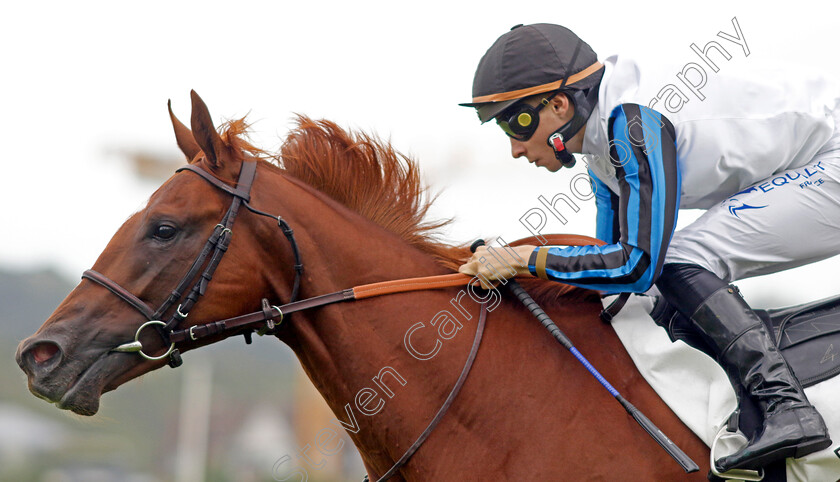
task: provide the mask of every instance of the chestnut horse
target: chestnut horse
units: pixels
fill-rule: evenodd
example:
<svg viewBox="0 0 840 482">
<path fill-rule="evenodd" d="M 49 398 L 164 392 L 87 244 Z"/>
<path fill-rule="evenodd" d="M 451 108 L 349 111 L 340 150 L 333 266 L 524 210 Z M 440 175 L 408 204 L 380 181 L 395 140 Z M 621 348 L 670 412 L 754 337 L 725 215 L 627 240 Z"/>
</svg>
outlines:
<svg viewBox="0 0 840 482">
<path fill-rule="evenodd" d="M 298 312 L 277 326 L 276 336 L 293 349 L 307 374 L 336 415 L 335 428 L 346 428 L 373 480 L 385 473 L 417 438 L 442 405 L 463 368 L 475 334 L 482 299 L 489 307 L 483 341 L 461 392 L 424 444 L 396 476 L 405 480 L 706 480 L 703 472 L 686 475 L 567 351 L 514 299 L 489 290 L 478 300 L 450 288 L 385 295 Z M 299 297 L 308 298 L 367 283 L 451 273 L 468 255 L 467 249 L 435 242 L 435 224 L 423 223 L 430 202 L 423 200 L 416 164 L 373 136 L 344 131 L 332 123 L 301 118 L 276 159 L 246 142 L 244 121 L 230 121 L 219 135 L 203 102 L 194 92 L 191 131 L 171 115 L 178 144 L 190 163 L 233 187 L 245 161 L 258 161 L 248 205 L 281 217 L 294 229 L 304 267 Z M 102 394 L 167 363 L 112 349 L 131 340 L 144 321 L 143 314 L 99 284 L 85 277 L 34 335 L 19 344 L 17 358 L 35 395 L 81 415 L 95 415 Z M 185 273 L 231 203 L 231 195 L 191 172 L 178 172 L 150 197 L 146 207 L 126 220 L 92 267 L 147 304 L 161 304 Z M 183 323 L 184 328 L 259 310 L 262 299 L 287 303 L 293 291 L 295 257 L 289 243 L 277 228 L 277 221 L 244 209 L 238 215 L 229 247 L 205 292 Z M 662 402 L 636 369 L 611 328 L 597 319 L 601 306 L 596 293 L 577 289 L 568 293 L 554 283 L 522 279 L 522 283 L 609 382 L 644 413 L 685 452 L 708 470 L 708 449 Z M 151 328 L 140 335 L 146 353 L 163 353 L 168 346 Z M 340 447 L 333 430 L 320 431 L 311 450 L 335 451 Z M 181 353 L 232 335 L 229 331 L 198 340 L 178 342 Z"/>
</svg>

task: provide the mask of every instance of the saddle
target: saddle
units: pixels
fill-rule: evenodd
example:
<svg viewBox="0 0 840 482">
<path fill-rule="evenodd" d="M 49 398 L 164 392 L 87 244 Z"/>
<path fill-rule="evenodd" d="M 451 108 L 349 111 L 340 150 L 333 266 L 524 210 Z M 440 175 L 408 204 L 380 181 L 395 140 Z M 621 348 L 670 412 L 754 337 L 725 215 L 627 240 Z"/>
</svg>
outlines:
<svg viewBox="0 0 840 482">
<path fill-rule="evenodd" d="M 840 373 L 840 295 L 825 299 L 788 308 L 755 311 L 764 322 L 774 336 L 777 345 L 803 387 L 809 387 L 832 377 Z"/>
</svg>

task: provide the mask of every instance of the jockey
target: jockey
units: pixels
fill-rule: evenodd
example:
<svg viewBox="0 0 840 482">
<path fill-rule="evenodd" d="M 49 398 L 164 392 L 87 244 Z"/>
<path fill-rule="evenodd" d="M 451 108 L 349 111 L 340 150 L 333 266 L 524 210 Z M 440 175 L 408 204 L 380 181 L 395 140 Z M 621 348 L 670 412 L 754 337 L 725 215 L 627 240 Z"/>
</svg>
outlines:
<svg viewBox="0 0 840 482">
<path fill-rule="evenodd" d="M 521 258 L 517 272 L 609 293 L 646 292 L 655 285 L 686 327 L 704 342 L 702 349 L 721 365 L 735 385 L 740 383 L 762 413 L 762 425 L 744 449 L 715 461 L 717 470 L 755 469 L 787 457 L 801 457 L 832 445 L 827 429 L 759 318 L 729 282 L 799 266 L 838 254 L 836 240 L 840 238 L 840 121 L 838 101 L 821 81 L 791 85 L 775 84 L 773 78 L 743 80 L 714 73 L 703 88 L 704 101 L 689 103 L 687 95 L 676 96 L 675 86 L 649 76 L 635 61 L 616 55 L 599 62 L 595 52 L 571 31 L 555 24 L 516 25 L 489 48 L 476 69 L 472 102 L 461 105 L 475 108 L 482 124 L 493 119 L 509 137 L 513 158 L 523 158 L 554 173 L 575 163 L 572 153 L 583 154 L 595 193 L 597 237 L 608 244 L 582 247 L 526 246 L 512 248 Z M 488 250 L 481 247 L 459 271 L 493 281 L 503 274 L 481 263 Z M 679 208 L 704 208 L 705 214 L 684 229 L 674 233 Z M 727 58 L 718 42 L 710 42 L 703 53 L 710 64 Z"/>
</svg>

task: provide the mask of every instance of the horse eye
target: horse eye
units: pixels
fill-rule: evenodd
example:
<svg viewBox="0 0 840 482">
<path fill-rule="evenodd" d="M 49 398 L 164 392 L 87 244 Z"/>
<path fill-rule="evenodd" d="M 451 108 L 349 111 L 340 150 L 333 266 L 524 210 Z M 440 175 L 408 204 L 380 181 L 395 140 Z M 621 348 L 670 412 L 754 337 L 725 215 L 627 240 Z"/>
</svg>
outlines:
<svg viewBox="0 0 840 482">
<path fill-rule="evenodd" d="M 177 230 L 174 226 L 166 224 L 162 224 L 157 226 L 153 234 L 156 239 L 163 241 L 171 240 L 177 234 Z"/>
</svg>

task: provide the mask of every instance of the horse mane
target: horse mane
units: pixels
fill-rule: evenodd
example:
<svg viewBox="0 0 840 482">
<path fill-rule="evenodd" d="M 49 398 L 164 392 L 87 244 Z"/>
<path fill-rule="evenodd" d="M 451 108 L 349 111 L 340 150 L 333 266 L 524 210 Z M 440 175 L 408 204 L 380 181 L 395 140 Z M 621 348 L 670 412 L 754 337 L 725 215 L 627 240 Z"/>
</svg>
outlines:
<svg viewBox="0 0 840 482">
<path fill-rule="evenodd" d="M 316 189 L 382 227 L 396 234 L 412 246 L 432 256 L 444 267 L 454 271 L 470 257 L 469 246 L 445 244 L 438 239 L 438 230 L 452 222 L 452 219 L 428 221 L 426 216 L 436 196 L 429 196 L 428 191 L 422 184 L 417 161 L 396 150 L 389 142 L 364 132 L 347 130 L 328 120 L 314 120 L 299 114 L 296 126 L 281 145 L 279 155 L 272 154 L 254 146 L 246 139 L 249 126 L 243 119 L 228 121 L 222 128 L 222 140 L 236 150 L 267 162 L 278 164 L 288 174 Z M 523 279 L 522 282 L 536 300 L 546 303 L 556 302 L 561 297 L 568 300 L 569 286 L 535 279 Z M 592 294 L 590 290 L 571 290 L 577 295 Z"/>
</svg>

